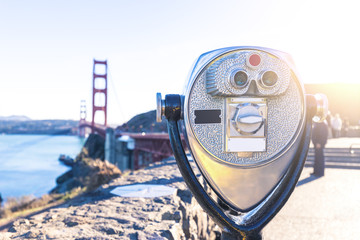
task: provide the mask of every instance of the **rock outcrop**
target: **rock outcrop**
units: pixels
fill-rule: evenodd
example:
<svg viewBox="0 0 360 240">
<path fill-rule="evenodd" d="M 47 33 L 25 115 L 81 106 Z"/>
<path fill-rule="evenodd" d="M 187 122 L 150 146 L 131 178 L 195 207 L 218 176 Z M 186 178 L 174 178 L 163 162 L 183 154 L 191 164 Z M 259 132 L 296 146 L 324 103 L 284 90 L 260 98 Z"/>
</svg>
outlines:
<svg viewBox="0 0 360 240">
<path fill-rule="evenodd" d="M 168 160 L 163 162 L 156 163 L 144 169 L 133 172 L 128 175 L 123 175 L 93 191 L 77 197 L 64 204 L 33 216 L 15 221 L 9 232 L 0 235 L 12 239 L 131 239 L 172 239 L 176 240 L 185 239 L 219 239 L 220 231 L 198 204 L 186 186 L 174 160 Z M 130 198 L 113 195 L 111 191 L 117 187 L 139 183 L 164 185 L 178 189 L 173 195 L 151 198 Z"/>
<path fill-rule="evenodd" d="M 88 138 L 82 150 L 78 156 L 77 156 L 72 165 L 72 169 L 60 176 L 56 180 L 57 186 L 50 193 L 64 193 L 72 190 L 76 188 L 86 188 L 86 190 L 93 190 L 104 184 L 108 183 L 111 180 L 120 176 L 121 172 L 116 166 L 104 160 L 104 144 L 105 140 L 99 135 L 91 134 Z"/>
</svg>

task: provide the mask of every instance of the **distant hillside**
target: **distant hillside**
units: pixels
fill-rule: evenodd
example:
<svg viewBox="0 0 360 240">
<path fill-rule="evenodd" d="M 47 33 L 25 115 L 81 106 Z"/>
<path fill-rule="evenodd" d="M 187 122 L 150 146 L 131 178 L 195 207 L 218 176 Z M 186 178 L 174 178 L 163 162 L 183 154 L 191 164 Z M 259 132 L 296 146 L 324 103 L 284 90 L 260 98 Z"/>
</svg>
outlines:
<svg viewBox="0 0 360 240">
<path fill-rule="evenodd" d="M 4 116 L 0 116 L 0 121 L 30 121 L 31 119 L 26 116 L 21 116 L 14 115 L 5 117 Z"/>
<path fill-rule="evenodd" d="M 134 117 L 131 119 L 126 123 L 122 125 L 117 128 L 117 131 L 139 133 L 144 132 L 148 133 L 153 132 L 167 132 L 167 127 L 166 120 L 164 120 L 160 123 L 156 122 L 156 112 L 155 110 L 139 114 Z"/>
<path fill-rule="evenodd" d="M 70 120 L 18 120 L 19 118 L 15 118 L 15 120 L 9 120 L 11 119 L 3 120 L 0 119 L 0 134 L 38 134 L 59 135 L 72 135 L 77 134 L 78 121 Z M 23 118 L 24 119 L 27 117 Z"/>
</svg>

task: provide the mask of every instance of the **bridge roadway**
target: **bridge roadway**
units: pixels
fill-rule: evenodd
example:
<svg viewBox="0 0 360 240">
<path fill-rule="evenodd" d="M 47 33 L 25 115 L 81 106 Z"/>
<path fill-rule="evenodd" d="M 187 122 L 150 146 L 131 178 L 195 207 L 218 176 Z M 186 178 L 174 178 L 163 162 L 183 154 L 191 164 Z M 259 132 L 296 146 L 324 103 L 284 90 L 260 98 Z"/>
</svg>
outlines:
<svg viewBox="0 0 360 240">
<path fill-rule="evenodd" d="M 123 136 L 129 136 L 135 140 L 135 144 L 133 152 L 133 169 L 136 170 L 140 168 L 144 167 L 154 162 L 160 161 L 165 158 L 172 156 L 172 151 L 170 143 L 168 133 L 135 133 L 117 132 L 115 129 L 115 138 Z M 106 138 L 106 129 L 110 128 L 103 125 L 97 124 L 94 126 L 89 122 L 83 122 L 79 125 L 79 129 L 84 128 L 91 128 L 94 133 L 98 134 L 104 138 Z M 186 145 L 184 138 L 182 138 L 184 147 Z"/>
<path fill-rule="evenodd" d="M 163 133 L 155 134 L 140 134 L 126 133 L 122 133 L 122 135 L 127 135 L 134 139 L 135 139 L 135 148 L 133 154 L 134 158 L 134 169 L 138 169 L 151 163 L 155 162 L 160 161 L 165 158 L 172 156 L 173 154 L 170 143 L 168 134 L 161 134 Z M 186 146 L 185 140 L 182 136 L 182 142 L 183 146 Z"/>
</svg>

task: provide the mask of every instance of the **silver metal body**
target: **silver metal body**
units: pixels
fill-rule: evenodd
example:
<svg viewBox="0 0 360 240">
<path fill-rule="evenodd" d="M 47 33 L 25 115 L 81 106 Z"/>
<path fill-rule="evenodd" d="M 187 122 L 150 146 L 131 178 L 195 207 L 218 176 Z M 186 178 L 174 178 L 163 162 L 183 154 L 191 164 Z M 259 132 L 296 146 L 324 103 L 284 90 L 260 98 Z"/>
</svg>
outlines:
<svg viewBox="0 0 360 240">
<path fill-rule="evenodd" d="M 233 209 L 242 212 L 254 211 L 261 206 L 261 201 L 270 196 L 272 192 L 290 165 L 300 141 L 299 136 L 304 127 L 305 111 L 305 101 L 303 85 L 298 79 L 290 56 L 284 53 L 270 49 L 255 47 L 233 47 L 212 51 L 201 55 L 195 63 L 189 76 L 184 93 L 184 116 L 185 134 L 194 159 L 197 165 L 207 181 L 218 196 Z M 238 70 L 246 72 L 249 81 L 241 87 L 234 87 L 234 72 Z M 270 87 L 265 85 L 262 77 L 266 71 L 271 71 L 277 74 L 278 78 L 277 82 Z M 215 110 L 209 114 L 220 113 L 213 122 L 206 122 L 208 118 L 199 115 L 196 111 L 203 111 L 208 114 L 207 110 Z M 261 63 L 255 62 L 251 66 L 249 58 L 253 55 L 261 59 Z"/>
</svg>

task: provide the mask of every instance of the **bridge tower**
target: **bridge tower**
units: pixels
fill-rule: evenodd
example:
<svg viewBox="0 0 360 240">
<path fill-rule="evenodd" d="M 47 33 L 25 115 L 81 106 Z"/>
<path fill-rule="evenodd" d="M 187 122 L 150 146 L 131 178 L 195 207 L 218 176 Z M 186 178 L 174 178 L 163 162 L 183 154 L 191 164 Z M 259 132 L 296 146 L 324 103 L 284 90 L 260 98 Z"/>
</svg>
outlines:
<svg viewBox="0 0 360 240">
<path fill-rule="evenodd" d="M 81 100 L 80 105 L 80 118 L 78 131 L 79 131 L 78 133 L 80 137 L 85 137 L 85 127 L 81 126 L 86 123 L 86 115 L 87 117 L 86 108 L 86 102 L 85 100 Z"/>
<path fill-rule="evenodd" d="M 107 60 L 103 61 L 95 60 L 94 58 L 93 73 L 93 87 L 92 104 L 93 102 L 92 109 L 92 133 L 94 133 L 95 120 L 95 116 L 96 112 L 102 112 L 104 115 L 104 122 L 102 123 L 97 123 L 106 126 L 107 124 Z M 103 70 L 100 73 L 99 70 Z"/>
</svg>

